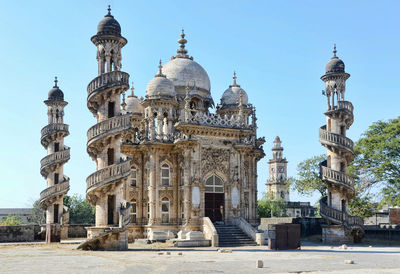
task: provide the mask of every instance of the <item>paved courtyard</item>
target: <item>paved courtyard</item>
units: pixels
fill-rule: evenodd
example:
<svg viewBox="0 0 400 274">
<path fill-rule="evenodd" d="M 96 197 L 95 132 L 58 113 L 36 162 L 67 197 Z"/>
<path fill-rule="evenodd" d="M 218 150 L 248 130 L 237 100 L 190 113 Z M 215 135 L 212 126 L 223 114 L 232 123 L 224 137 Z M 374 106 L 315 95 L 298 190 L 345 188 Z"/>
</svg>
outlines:
<svg viewBox="0 0 400 274">
<path fill-rule="evenodd" d="M 302 250 L 288 251 L 270 251 L 263 247 L 233 248 L 231 253 L 219 253 L 216 248 L 191 248 L 181 249 L 175 248 L 143 249 L 134 245 L 130 245 L 130 251 L 120 252 L 80 251 L 76 250 L 77 244 L 56 244 L 49 246 L 42 244 L 0 244 L 0 273 L 268 273 L 299 273 L 303 272 L 356 273 L 400 273 L 400 247 L 384 247 L 350 246 L 345 251 L 336 247 L 313 245 L 303 245 Z M 265 265 L 262 269 L 256 268 L 256 260 L 262 260 Z M 355 264 L 345 264 L 345 260 L 353 260 Z"/>
</svg>

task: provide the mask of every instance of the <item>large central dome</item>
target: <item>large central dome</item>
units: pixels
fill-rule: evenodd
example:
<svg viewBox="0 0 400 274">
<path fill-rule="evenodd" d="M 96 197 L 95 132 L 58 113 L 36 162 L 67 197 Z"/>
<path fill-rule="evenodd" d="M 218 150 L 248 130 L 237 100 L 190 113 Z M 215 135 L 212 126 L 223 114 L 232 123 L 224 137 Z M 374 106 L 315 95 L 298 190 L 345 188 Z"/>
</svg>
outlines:
<svg viewBox="0 0 400 274">
<path fill-rule="evenodd" d="M 163 72 L 168 79 L 172 81 L 175 87 L 195 86 L 200 89 L 210 92 L 210 81 L 207 73 L 201 65 L 194 61 L 188 58 L 175 58 L 164 65 Z"/>
<path fill-rule="evenodd" d="M 184 39 L 185 35 L 182 29 L 181 37 L 178 41 L 180 47 L 177 51 L 177 55 L 164 65 L 163 70 L 164 75 L 173 83 L 176 91 L 180 95 L 185 95 L 186 91 L 185 90 L 188 86 L 192 87 L 196 86 L 197 89 L 204 93 L 205 97 L 210 97 L 210 81 L 207 73 L 204 68 L 187 55 L 187 50 L 185 49 L 186 39 Z"/>
</svg>

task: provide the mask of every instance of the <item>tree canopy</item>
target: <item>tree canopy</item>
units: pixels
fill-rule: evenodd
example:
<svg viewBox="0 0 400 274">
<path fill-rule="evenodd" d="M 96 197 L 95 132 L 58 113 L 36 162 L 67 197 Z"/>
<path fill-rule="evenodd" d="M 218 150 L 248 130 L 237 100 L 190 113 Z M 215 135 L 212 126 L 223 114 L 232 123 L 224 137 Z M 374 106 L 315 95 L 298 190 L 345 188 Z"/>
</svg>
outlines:
<svg viewBox="0 0 400 274">
<path fill-rule="evenodd" d="M 258 205 L 257 209 L 258 211 L 258 216 L 261 218 L 277 217 L 281 217 L 286 216 L 286 203 L 282 198 L 275 200 L 273 199 L 271 195 L 267 195 L 266 193 L 263 193 L 263 197 L 262 199 L 258 201 Z"/>
<path fill-rule="evenodd" d="M 347 173 L 355 178 L 355 196 L 349 203 L 349 210 L 351 214 L 363 217 L 367 217 L 372 215 L 379 205 L 387 204 L 393 206 L 400 206 L 400 117 L 386 121 L 378 121 L 374 123 L 363 133 L 361 137 L 355 144 L 354 149 L 355 159 L 347 169 Z M 319 166 L 320 162 L 326 159 L 325 155 L 320 155 L 309 158 L 299 163 L 297 167 L 298 171 L 298 176 L 293 183 L 293 188 L 303 195 L 310 195 L 317 190 L 322 196 L 326 196 L 326 187 L 319 176 Z M 372 187 L 379 185 L 380 193 L 371 193 Z"/>
<path fill-rule="evenodd" d="M 94 207 L 89 204 L 87 200 L 82 197 L 81 195 L 75 194 L 71 196 L 65 195 L 64 198 L 64 206 L 67 206 L 69 208 L 70 216 L 70 224 L 94 224 L 95 220 L 95 211 Z"/>
</svg>

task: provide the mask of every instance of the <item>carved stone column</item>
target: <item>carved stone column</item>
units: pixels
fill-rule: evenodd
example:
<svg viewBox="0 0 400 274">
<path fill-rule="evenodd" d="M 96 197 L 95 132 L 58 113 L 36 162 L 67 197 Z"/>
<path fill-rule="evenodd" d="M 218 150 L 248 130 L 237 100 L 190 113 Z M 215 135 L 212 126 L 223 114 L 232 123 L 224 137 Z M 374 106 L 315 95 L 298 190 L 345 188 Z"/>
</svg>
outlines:
<svg viewBox="0 0 400 274">
<path fill-rule="evenodd" d="M 155 199 L 156 201 L 155 192 L 156 177 L 155 174 L 155 158 L 152 151 L 150 151 L 149 160 L 149 165 L 148 163 L 149 169 L 149 179 L 150 183 L 149 188 L 149 223 L 150 225 L 154 224 L 155 218 Z"/>
<path fill-rule="evenodd" d="M 191 176 L 190 172 L 191 152 L 188 150 L 184 152 L 184 197 L 185 225 L 189 225 L 190 221 L 191 211 L 190 187 L 190 182 Z"/>
</svg>

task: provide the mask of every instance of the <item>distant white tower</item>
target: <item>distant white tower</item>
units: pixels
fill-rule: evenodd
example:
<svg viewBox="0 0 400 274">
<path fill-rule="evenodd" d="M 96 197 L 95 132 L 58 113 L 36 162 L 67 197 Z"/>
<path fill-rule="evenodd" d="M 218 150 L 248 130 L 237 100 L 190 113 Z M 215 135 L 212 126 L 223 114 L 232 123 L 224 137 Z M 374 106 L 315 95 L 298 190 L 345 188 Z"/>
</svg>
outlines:
<svg viewBox="0 0 400 274">
<path fill-rule="evenodd" d="M 273 158 L 269 160 L 268 165 L 269 163 L 269 178 L 267 182 L 267 193 L 269 197 L 273 197 L 274 200 L 280 199 L 282 198 L 285 202 L 289 201 L 289 189 L 286 185 L 287 175 L 287 165 L 288 161 L 283 156 L 283 148 L 281 145 L 281 141 L 278 135 L 274 140 L 274 144 L 272 150 Z"/>
<path fill-rule="evenodd" d="M 51 226 L 47 226 L 46 241 L 58 241 L 62 238 L 66 238 L 68 218 L 67 209 L 64 209 L 63 202 L 63 198 L 69 189 L 69 178 L 63 174 L 63 166 L 70 158 L 70 148 L 64 145 L 64 137 L 69 136 L 68 125 L 63 123 L 64 111 L 64 107 L 68 104 L 64 99 L 64 95 L 57 85 L 57 76 L 54 87 L 49 91 L 48 100 L 44 101 L 48 108 L 48 125 L 41 130 L 41 143 L 47 151 L 48 155 L 41 160 L 41 166 L 40 173 L 46 180 L 47 188 L 40 193 L 40 202 L 41 206 L 46 212 L 46 224 Z M 58 225 L 61 224 L 61 231 Z"/>
</svg>

